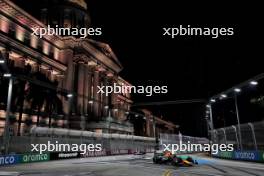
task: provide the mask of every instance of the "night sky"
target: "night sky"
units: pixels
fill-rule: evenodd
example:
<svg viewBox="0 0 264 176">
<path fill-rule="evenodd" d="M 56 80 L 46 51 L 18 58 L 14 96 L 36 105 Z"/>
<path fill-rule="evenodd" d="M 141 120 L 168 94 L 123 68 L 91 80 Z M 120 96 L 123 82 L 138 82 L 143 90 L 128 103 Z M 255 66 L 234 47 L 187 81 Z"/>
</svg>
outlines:
<svg viewBox="0 0 264 176">
<path fill-rule="evenodd" d="M 114 1 L 94 0 L 88 2 L 88 6 L 91 16 L 93 26 L 103 27 L 103 36 L 99 40 L 109 43 L 123 65 L 124 69 L 120 74 L 134 85 L 149 84 L 153 84 L 168 85 L 169 93 L 162 96 L 146 97 L 138 95 L 134 95 L 135 102 L 158 101 L 201 98 L 206 99 L 213 95 L 231 87 L 264 71 L 262 63 L 263 55 L 263 47 L 261 44 L 263 40 L 263 32 L 260 26 L 262 22 L 261 17 L 263 15 L 259 9 L 257 4 L 233 4 L 222 2 L 205 4 L 193 3 L 189 2 L 185 4 L 179 1 L 154 1 L 138 1 L 140 0 Z M 163 117 L 181 125 L 181 130 L 190 135 L 203 135 L 204 131 L 198 128 L 204 123 L 201 119 L 204 117 L 204 105 L 200 104 L 193 104 L 191 105 L 175 105 L 150 107 L 157 113 L 163 115 Z M 173 39 L 163 36 L 163 27 L 176 27 L 181 24 L 184 25 L 190 25 L 194 27 L 233 27 L 235 36 L 222 36 L 217 39 L 213 39 L 209 37 L 200 37 L 194 36 L 186 37 L 177 37 Z"/>
<path fill-rule="evenodd" d="M 190 99 L 207 99 L 211 96 L 263 72 L 263 66 L 262 62 L 263 56 L 263 28 L 261 28 L 263 12 L 260 5 L 247 2 L 247 4 L 226 2 L 222 1 L 214 3 L 210 2 L 202 4 L 189 1 L 185 4 L 181 1 L 155 1 L 129 0 L 124 1 L 94 0 L 87 0 L 88 6 L 88 10 L 91 16 L 92 23 L 92 27 L 102 27 L 103 35 L 94 39 L 100 40 L 109 44 L 121 62 L 124 68 L 120 75 L 134 85 L 167 85 L 169 92 L 167 95 L 148 97 L 136 94 L 133 97 L 134 102 L 145 102 Z M 203 135 L 205 132 L 199 129 L 204 122 L 201 120 L 204 116 L 204 104 L 192 104 L 190 105 L 176 105 L 149 107 L 148 108 L 153 109 L 155 113 L 182 126 L 180 130 L 189 135 Z M 209 36 L 202 37 L 194 36 L 183 36 L 172 39 L 163 35 L 163 27 L 178 27 L 180 24 L 195 27 L 230 27 L 234 28 L 234 36 L 222 36 L 214 40 Z"/>
</svg>

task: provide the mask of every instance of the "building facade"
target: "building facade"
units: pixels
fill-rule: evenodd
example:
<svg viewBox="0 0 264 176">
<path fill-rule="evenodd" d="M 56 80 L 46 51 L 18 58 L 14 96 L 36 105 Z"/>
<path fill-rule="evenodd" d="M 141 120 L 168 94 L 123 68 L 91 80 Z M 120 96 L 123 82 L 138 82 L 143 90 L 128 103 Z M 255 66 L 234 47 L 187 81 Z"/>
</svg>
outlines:
<svg viewBox="0 0 264 176">
<path fill-rule="evenodd" d="M 162 133 L 173 134 L 179 132 L 177 131 L 179 127 L 179 126 L 174 124 L 171 122 L 164 120 L 160 117 L 154 116 L 150 110 L 145 109 L 140 110 L 144 113 L 145 121 L 145 128 L 143 128 L 143 130 L 145 134 L 145 136 L 150 137 L 155 137 L 159 138 L 159 134 Z"/>
<path fill-rule="evenodd" d="M 109 132 L 113 133 L 134 134 L 132 123 L 128 122 L 126 116 L 132 102 L 129 94 L 112 94 L 108 96 L 104 93 L 98 93 L 98 86 L 107 86 L 115 84 L 122 85 L 131 85 L 119 76 L 122 66 L 114 53 L 108 44 L 92 40 L 88 38 L 82 39 L 69 36 L 46 35 L 41 38 L 32 34 L 32 28 L 46 28 L 48 24 L 72 27 L 86 27 L 90 22 L 89 16 L 83 11 L 88 7 L 84 1 L 64 1 L 65 5 L 58 4 L 64 10 L 59 14 L 51 14 L 51 9 L 42 7 L 39 19 L 36 19 L 13 2 L 6 0 L 0 0 L 0 44 L 1 56 L 14 79 L 11 114 L 13 118 L 10 122 L 14 136 L 26 134 L 31 127 L 35 125 L 42 126 L 69 128 L 83 130 L 89 130 L 101 133 Z M 5 117 L 7 86 L 7 79 L 1 75 L 1 91 L 3 91 L 0 97 L 0 133 L 3 133 L 5 122 Z M 1 72 L 2 74 L 6 71 L 2 68 Z"/>
<path fill-rule="evenodd" d="M 149 137 L 157 137 L 160 132 L 169 133 L 176 132 L 177 126 L 158 117 L 154 117 L 152 113 L 146 109 L 142 110 L 143 116 L 138 118 L 133 116 L 130 120 L 131 114 L 130 109 L 132 101 L 129 93 L 112 93 L 108 95 L 105 93 L 98 93 L 99 88 L 97 87 L 118 85 L 123 86 L 130 86 L 132 85 L 118 75 L 123 68 L 118 59 L 108 44 L 93 40 L 88 37 L 83 39 L 78 37 L 55 35 L 45 35 L 41 38 L 32 34 L 32 28 L 47 28 L 47 25 L 53 26 L 72 28 L 90 27 L 90 17 L 88 13 L 86 1 L 80 0 L 43 0 L 39 1 L 33 0 L 26 1 L 34 4 L 35 9 L 27 9 L 27 4 L 20 1 L 0 0 L 0 59 L 5 62 L 0 64 L 0 137 L 3 133 L 6 122 L 7 96 L 9 78 L 3 76 L 7 72 L 12 74 L 13 86 L 9 123 L 11 134 L 16 135 L 27 135 L 30 129 L 35 126 L 61 128 L 65 128 L 91 131 L 99 133 L 108 133 L 131 134 Z M 33 11 L 30 15 L 27 11 Z M 24 9 L 20 8 L 24 5 Z"/>
</svg>

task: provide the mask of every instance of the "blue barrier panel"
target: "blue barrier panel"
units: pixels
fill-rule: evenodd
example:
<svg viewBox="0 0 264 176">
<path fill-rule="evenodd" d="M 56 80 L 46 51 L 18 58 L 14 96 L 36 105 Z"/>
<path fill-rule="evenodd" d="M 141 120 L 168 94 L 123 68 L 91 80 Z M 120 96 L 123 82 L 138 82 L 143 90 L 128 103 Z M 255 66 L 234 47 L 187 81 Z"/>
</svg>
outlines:
<svg viewBox="0 0 264 176">
<path fill-rule="evenodd" d="M 234 159 L 239 160 L 255 161 L 259 161 L 261 160 L 260 157 L 259 152 L 255 151 L 234 151 Z"/>
<path fill-rule="evenodd" d="M 0 166 L 5 165 L 10 165 L 19 163 L 20 159 L 20 156 L 18 155 L 0 155 Z"/>
</svg>

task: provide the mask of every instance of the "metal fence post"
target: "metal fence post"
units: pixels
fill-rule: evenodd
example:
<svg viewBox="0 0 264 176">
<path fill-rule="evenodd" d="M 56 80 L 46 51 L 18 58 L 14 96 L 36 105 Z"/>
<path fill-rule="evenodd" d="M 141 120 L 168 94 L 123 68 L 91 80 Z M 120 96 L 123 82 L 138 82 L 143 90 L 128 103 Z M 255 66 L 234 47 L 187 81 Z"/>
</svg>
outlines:
<svg viewBox="0 0 264 176">
<path fill-rule="evenodd" d="M 237 95 L 235 95 L 235 103 L 236 113 L 237 119 L 238 133 L 239 138 L 240 150 L 243 150 L 242 141 L 241 130 L 240 123 L 240 119 L 238 107 L 237 102 Z"/>
<path fill-rule="evenodd" d="M 226 133 L 224 128 L 221 128 L 223 132 L 224 136 L 225 144 L 227 144 L 227 142 Z"/>
<path fill-rule="evenodd" d="M 232 128 L 234 128 L 236 138 L 237 142 L 237 145 L 240 150 L 240 144 L 239 143 L 237 131 L 235 126 L 233 125 L 232 124 Z"/>
<path fill-rule="evenodd" d="M 215 138 L 216 143 L 219 144 L 218 136 L 218 132 L 215 128 L 214 132 Z"/>
<path fill-rule="evenodd" d="M 253 140 L 256 152 L 258 150 L 257 143 L 255 135 L 255 132 L 254 127 L 252 123 L 248 123 L 249 127 L 250 126 L 252 133 Z"/>
</svg>

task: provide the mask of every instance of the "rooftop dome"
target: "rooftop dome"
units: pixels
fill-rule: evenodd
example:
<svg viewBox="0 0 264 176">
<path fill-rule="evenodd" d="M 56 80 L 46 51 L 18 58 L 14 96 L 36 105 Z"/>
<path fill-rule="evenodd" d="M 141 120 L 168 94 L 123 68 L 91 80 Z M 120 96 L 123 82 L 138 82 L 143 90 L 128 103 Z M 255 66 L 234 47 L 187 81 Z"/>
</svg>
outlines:
<svg viewBox="0 0 264 176">
<path fill-rule="evenodd" d="M 87 9 L 87 2 L 86 4 L 85 0 L 68 0 L 69 2 L 77 5 L 85 9 Z"/>
</svg>

